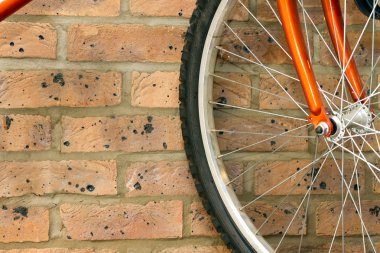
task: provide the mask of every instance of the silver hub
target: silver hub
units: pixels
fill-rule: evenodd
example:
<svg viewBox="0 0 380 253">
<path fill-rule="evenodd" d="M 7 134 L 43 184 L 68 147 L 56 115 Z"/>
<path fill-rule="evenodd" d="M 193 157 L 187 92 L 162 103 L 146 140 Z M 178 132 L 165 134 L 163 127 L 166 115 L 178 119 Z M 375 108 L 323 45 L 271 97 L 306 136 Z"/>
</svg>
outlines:
<svg viewBox="0 0 380 253">
<path fill-rule="evenodd" d="M 368 107 L 361 104 L 355 104 L 341 114 L 337 112 L 333 112 L 333 116 L 330 117 L 331 122 L 332 121 L 336 128 L 334 132 L 328 139 L 335 142 L 341 140 L 345 134 L 345 130 L 348 129 L 357 134 L 363 134 L 371 131 L 371 124 L 373 120 L 371 113 Z"/>
</svg>

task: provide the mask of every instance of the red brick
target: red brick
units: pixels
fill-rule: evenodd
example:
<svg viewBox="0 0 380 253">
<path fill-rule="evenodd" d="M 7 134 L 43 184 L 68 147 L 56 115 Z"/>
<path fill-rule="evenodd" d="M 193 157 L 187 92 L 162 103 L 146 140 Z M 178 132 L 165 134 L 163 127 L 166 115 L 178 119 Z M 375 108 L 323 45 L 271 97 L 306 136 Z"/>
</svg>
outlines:
<svg viewBox="0 0 380 253">
<path fill-rule="evenodd" d="M 12 71 L 0 72 L 0 83 L 2 83 L 0 90 L 0 108 L 23 108 L 46 107 L 58 106 L 77 107 L 109 106 L 121 103 L 121 74 L 115 72 L 77 71 L 65 70 L 61 71 L 51 70 L 34 70 L 32 71 Z"/>
<path fill-rule="evenodd" d="M 178 90 L 179 84 L 179 72 L 163 72 L 159 71 L 151 73 L 145 73 L 134 71 L 132 74 L 131 102 L 132 106 L 141 107 L 158 108 L 156 107 L 165 108 L 177 108 L 179 104 L 179 94 Z"/>
<path fill-rule="evenodd" d="M 255 194 L 262 194 L 292 175 L 303 169 L 303 171 L 292 177 L 281 185 L 269 193 L 269 195 L 287 195 L 291 189 L 296 186 L 292 194 L 305 194 L 310 185 L 310 181 L 313 177 L 310 171 L 312 166 L 309 166 L 305 169 L 303 168 L 312 162 L 309 160 L 291 160 L 289 161 L 262 162 L 255 167 L 254 171 L 256 180 L 255 189 Z M 321 167 L 322 159 L 314 165 L 315 170 L 314 175 L 317 175 L 318 171 L 322 169 L 312 187 L 312 193 L 317 194 L 341 194 L 341 176 L 333 159 L 327 159 L 322 168 Z M 345 180 L 349 182 L 351 178 L 355 164 L 353 160 L 345 160 L 344 167 Z M 364 164 L 360 163 L 358 166 L 359 186 L 364 187 Z M 357 189 L 356 178 L 355 175 L 352 182 L 352 190 Z M 337 160 L 337 162 L 341 167 L 341 161 Z"/>
<path fill-rule="evenodd" d="M 41 116 L 23 115 L 6 115 L 0 116 L 0 136 L 2 136 L 0 143 L 0 150 L 5 151 L 25 151 L 46 150 L 50 149 L 51 143 L 51 134 L 50 117 Z"/>
<path fill-rule="evenodd" d="M 80 118 L 62 117 L 62 130 L 63 128 L 61 147 L 61 152 L 87 152 L 110 151 L 141 152 L 171 150 L 181 150 L 183 146 L 180 127 L 179 118 L 175 117 L 151 116 L 120 116 L 116 117 L 96 117 Z"/>
<path fill-rule="evenodd" d="M 163 162 L 135 163 L 130 165 L 127 171 L 125 179 L 127 191 L 127 196 L 146 196 L 169 195 L 195 195 L 196 193 L 192 177 L 189 171 L 188 162 L 183 161 L 169 162 L 161 161 Z"/>
<path fill-rule="evenodd" d="M 221 101 L 221 99 L 227 101 L 228 104 L 249 108 L 251 105 L 252 96 L 251 81 L 249 76 L 245 74 L 233 73 L 216 73 L 223 78 L 214 77 L 214 81 L 213 94 L 214 101 Z M 238 83 L 236 83 L 223 79 L 224 78 L 229 79 L 234 81 Z"/>
<path fill-rule="evenodd" d="M 339 216 L 341 212 L 341 201 L 336 201 L 334 202 L 322 202 L 316 210 L 316 231 L 317 235 L 322 236 L 330 236 L 334 234 L 335 229 Z M 378 220 L 380 202 L 375 200 L 371 200 L 365 201 L 361 200 L 361 206 L 363 221 L 366 227 L 369 234 L 378 234 L 380 227 Z M 348 196 L 344 210 L 344 227 L 345 235 L 361 235 L 361 223 L 355 207 L 352 203 L 350 196 Z M 337 236 L 341 236 L 342 232 L 342 227 L 340 224 L 337 231 Z M 354 193 L 351 195 L 355 196 L 358 195 Z"/>
<path fill-rule="evenodd" d="M 254 27 L 236 28 L 232 28 L 233 30 L 252 52 L 262 63 L 269 64 L 276 64 L 291 63 L 291 61 L 288 57 L 269 35 L 262 28 L 258 28 L 253 26 Z M 228 28 L 222 33 L 221 47 L 233 53 L 248 59 L 251 61 L 257 62 L 256 58 L 252 56 L 250 52 L 230 30 Z M 240 63 L 253 64 L 248 61 L 234 56 L 226 52 L 220 51 L 220 55 L 223 60 Z M 278 29 L 276 30 L 272 29 L 270 32 L 281 45 L 287 50 L 287 45 L 282 31 Z"/>
<path fill-rule="evenodd" d="M 189 218 L 191 226 L 191 235 L 194 236 L 217 236 L 218 234 L 214 226 L 211 221 L 211 218 L 207 213 L 203 207 L 201 202 L 195 202 L 191 204 L 190 210 L 190 214 Z"/>
<path fill-rule="evenodd" d="M 364 33 L 355 51 L 354 56 L 355 62 L 357 66 L 371 66 L 372 52 L 372 33 L 370 29 Z M 320 59 L 321 64 L 326 65 L 337 66 L 336 62 L 333 59 L 330 52 L 329 52 L 324 43 L 320 40 Z M 348 42 L 352 50 L 353 50 L 361 33 L 359 32 L 347 32 Z M 374 39 L 375 47 L 375 53 L 374 51 L 375 58 L 376 62 L 377 57 L 380 53 L 380 49 L 376 45 L 380 45 L 380 32 L 376 31 Z M 328 42 L 330 49 L 333 50 L 332 43 Z M 367 73 L 369 72 L 364 72 Z"/>
<path fill-rule="evenodd" d="M 245 151 L 272 151 L 281 146 L 281 151 L 300 151 L 308 149 L 308 140 L 305 138 L 292 138 L 291 143 L 285 133 L 279 137 L 270 139 L 266 141 L 263 140 L 270 138 L 272 136 L 265 136 L 254 134 L 231 133 L 226 131 L 232 131 L 250 133 L 263 133 L 276 135 L 295 129 L 305 124 L 306 122 L 279 117 L 259 117 L 220 117 L 215 119 L 216 130 L 224 130 L 217 133 L 219 148 L 223 151 L 232 151 L 238 148 L 249 146 Z M 307 135 L 307 131 L 306 126 L 288 134 L 304 136 Z"/>
<path fill-rule="evenodd" d="M 224 163 L 225 169 L 229 178 L 229 180 L 234 181 L 230 184 L 236 193 L 237 194 L 243 194 L 243 178 L 242 174 L 245 169 L 248 169 L 241 162 L 233 161 L 225 161 Z"/>
<path fill-rule="evenodd" d="M 68 30 L 68 60 L 73 61 L 121 61 L 144 62 L 179 62 L 183 45 L 183 40 L 182 35 L 185 31 L 185 27 L 171 26 L 152 26 L 124 24 L 120 25 L 102 25 L 81 24 L 77 25 L 71 25 Z"/>
<path fill-rule="evenodd" d="M 52 161 L 29 161 L 27 162 L 0 162 L 0 197 L 5 197 L 20 196 L 33 193 L 33 194 L 40 195 L 55 193 L 72 193 L 94 195 L 114 195 L 117 193 L 116 186 L 116 161 Z"/>
<path fill-rule="evenodd" d="M 170 201 L 166 202 L 150 202 L 146 205 L 132 204 L 123 204 L 102 206 L 94 205 L 88 205 L 66 204 L 61 205 L 60 210 L 62 221 L 67 231 L 67 238 L 75 240 L 108 240 L 131 239 L 147 239 L 170 238 L 175 238 L 182 237 L 182 221 L 183 209 L 181 201 Z"/>
<path fill-rule="evenodd" d="M 120 0 L 104 0 L 100 1 L 86 0 L 82 0 L 80 1 L 74 0 L 56 1 L 48 0 L 34 0 L 26 6 L 20 10 L 15 14 L 21 15 L 25 14 L 32 15 L 45 15 L 68 16 L 118 16 L 120 12 Z"/>
<path fill-rule="evenodd" d="M 40 58 L 55 59 L 56 57 L 57 34 L 55 28 L 49 24 L 18 22 L 19 23 L 2 22 L 0 25 L 0 30 L 2 31 L 2 35 L 0 38 L 0 57 L 23 58 Z"/>
<path fill-rule="evenodd" d="M 188 18 L 190 17 L 195 7 L 195 0 L 180 0 L 175 2 L 167 0 L 130 0 L 130 10 L 132 15 L 139 16 L 178 16 Z"/>
<path fill-rule="evenodd" d="M 341 4 L 342 12 L 344 7 L 344 2 L 346 2 L 346 6 L 347 14 L 346 21 L 348 25 L 357 24 L 365 24 L 366 18 L 358 9 L 354 1 L 348 1 L 340 0 Z M 320 2 L 313 0 L 304 0 L 303 2 L 306 10 L 308 14 L 315 24 L 324 24 L 325 22 L 323 14 L 323 10 Z M 273 13 L 267 4 L 266 0 L 258 0 L 257 5 L 257 16 L 261 21 L 272 22 L 278 22 Z M 275 10 L 277 15 L 279 16 L 279 14 L 276 1 L 270 0 L 271 5 Z M 302 23 L 304 19 L 301 7 L 299 7 L 299 16 Z M 308 17 L 306 15 L 306 22 L 311 23 Z"/>
<path fill-rule="evenodd" d="M 49 237 L 48 233 L 49 231 L 49 212 L 47 208 L 40 207 L 36 207 L 10 206 L 5 206 L 4 204 L 0 210 L 0 242 L 4 243 L 15 242 L 37 242 L 48 241 Z"/>
<path fill-rule="evenodd" d="M 168 248 L 158 252 L 161 253 L 200 253 L 198 252 L 207 253 L 229 253 L 232 251 L 227 248 L 228 247 L 222 246 L 204 246 L 192 245 L 188 245 L 190 246 L 185 246 L 173 248 Z"/>
<path fill-rule="evenodd" d="M 328 252 L 335 253 L 341 253 L 342 251 L 342 245 L 335 240 L 330 252 L 330 243 L 320 244 L 321 243 L 316 243 L 310 242 L 312 243 L 303 242 L 301 252 L 314 253 Z M 344 252 L 347 253 L 355 253 L 362 252 L 363 250 L 363 246 L 359 244 L 349 243 L 345 242 L 344 247 Z M 277 251 L 280 253 L 298 252 L 299 247 L 299 243 L 292 245 L 289 243 L 285 243 L 285 241 L 284 241 L 281 248 Z M 367 245 L 367 249 L 369 249 L 368 247 Z"/>
<path fill-rule="evenodd" d="M 260 231 L 260 235 L 280 235 L 284 233 L 296 213 L 298 206 L 297 204 L 288 203 L 284 203 L 276 208 L 276 206 L 272 204 L 263 202 L 261 201 L 257 201 L 250 205 L 245 208 L 244 210 L 251 219 L 257 228 L 262 227 Z M 305 212 L 302 207 L 298 212 L 295 219 L 293 220 L 292 224 L 287 232 L 287 235 L 297 235 L 306 234 L 306 230 L 303 230 L 304 217 Z M 262 226 L 262 225 L 266 220 L 266 224 Z M 270 218 L 267 220 L 268 216 Z"/>
<path fill-rule="evenodd" d="M 41 249 L 33 248 L 29 248 L 27 249 L 20 249 L 4 250 L 0 250 L 0 253 L 115 253 L 118 251 L 114 250 L 103 249 L 97 250 L 89 248 L 78 249 L 58 248 L 51 248 Z"/>
</svg>

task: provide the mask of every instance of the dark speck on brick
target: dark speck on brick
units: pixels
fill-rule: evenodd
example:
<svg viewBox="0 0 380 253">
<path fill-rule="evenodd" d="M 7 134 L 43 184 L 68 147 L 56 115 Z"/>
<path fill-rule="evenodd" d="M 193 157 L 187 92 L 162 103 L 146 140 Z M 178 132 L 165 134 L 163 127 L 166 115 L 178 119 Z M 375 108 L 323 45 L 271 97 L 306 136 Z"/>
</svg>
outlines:
<svg viewBox="0 0 380 253">
<path fill-rule="evenodd" d="M 65 84 L 64 78 L 62 73 L 60 73 L 56 74 L 53 78 L 53 82 L 56 83 L 60 84 L 62 86 L 66 85 Z"/>
<path fill-rule="evenodd" d="M 376 205 L 377 206 L 372 207 L 374 208 L 369 208 L 369 211 L 371 215 L 376 215 L 374 216 L 378 217 L 380 211 L 380 207 Z"/>
<path fill-rule="evenodd" d="M 166 142 L 163 143 L 163 148 L 166 149 L 168 148 L 166 147 L 168 147 Z"/>
<path fill-rule="evenodd" d="M 144 127 L 144 131 L 147 133 L 151 133 L 154 129 L 152 125 L 153 124 L 145 124 Z"/>
<path fill-rule="evenodd" d="M 48 86 L 49 85 L 45 82 L 41 83 L 41 85 L 42 88 L 47 88 Z"/>
<path fill-rule="evenodd" d="M 7 206 L 6 205 L 2 205 L 2 210 L 8 210 Z"/>
<path fill-rule="evenodd" d="M 90 192 L 93 192 L 95 189 L 96 188 L 92 185 L 87 185 L 86 189 Z"/>
<path fill-rule="evenodd" d="M 127 139 L 127 137 L 126 136 L 122 136 L 121 139 L 122 141 L 126 141 Z"/>
<path fill-rule="evenodd" d="M 6 121 L 5 119 L 6 123 L 5 121 L 6 125 L 6 130 L 9 130 L 11 126 L 11 124 L 13 120 L 13 119 L 8 116 L 6 116 Z"/>
<path fill-rule="evenodd" d="M 134 188 L 137 190 L 141 190 L 142 188 L 139 182 L 138 182 L 134 184 Z"/>
<path fill-rule="evenodd" d="M 70 146 L 70 142 L 69 141 L 65 141 L 63 144 L 66 146 Z"/>
<path fill-rule="evenodd" d="M 85 188 L 83 186 L 80 190 L 81 192 L 85 192 Z"/>
<path fill-rule="evenodd" d="M 153 118 L 152 116 L 148 116 L 147 118 L 148 122 L 152 122 Z"/>
<path fill-rule="evenodd" d="M 107 149 L 111 146 L 107 144 L 106 144 L 102 146 Z"/>
<path fill-rule="evenodd" d="M 44 40 L 44 36 L 42 35 L 40 35 L 38 36 L 39 40 Z"/>
<path fill-rule="evenodd" d="M 18 206 L 20 207 L 17 207 L 13 209 L 13 213 L 19 214 L 23 216 L 23 217 L 27 217 L 28 213 L 28 208 L 22 206 Z"/>
<path fill-rule="evenodd" d="M 320 185 L 321 190 L 322 189 L 326 189 L 327 186 L 325 182 L 321 182 Z"/>
</svg>

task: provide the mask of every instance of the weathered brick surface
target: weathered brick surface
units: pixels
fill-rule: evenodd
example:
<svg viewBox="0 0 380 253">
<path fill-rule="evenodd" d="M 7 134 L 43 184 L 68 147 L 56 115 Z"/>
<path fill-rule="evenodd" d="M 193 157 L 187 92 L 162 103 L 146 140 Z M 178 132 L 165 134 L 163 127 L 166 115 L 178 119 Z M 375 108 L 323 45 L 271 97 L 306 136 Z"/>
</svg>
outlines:
<svg viewBox="0 0 380 253">
<path fill-rule="evenodd" d="M 139 16 L 147 16 L 170 17 L 182 17 L 189 18 L 193 12 L 195 5 L 196 0 L 182 0 L 174 2 L 169 0 L 162 0 L 156 1 L 152 0 L 148 1 L 140 0 L 132 0 L 129 5 L 132 15 Z M 244 21 L 248 19 L 248 14 L 243 7 L 239 6 L 234 8 L 231 15 L 231 19 L 239 21 Z M 248 0 L 241 1 L 248 7 Z"/>
<path fill-rule="evenodd" d="M 73 61 L 121 61 L 144 62 L 179 62 L 183 43 L 182 35 L 185 31 L 184 27 L 174 26 L 159 26 L 129 25 L 125 24 L 121 25 L 91 25 L 80 24 L 76 25 L 71 25 L 68 30 L 68 60 Z"/>
<path fill-rule="evenodd" d="M 116 194 L 116 161 L 86 161 L 50 161 L 6 162 L 0 162 L 0 197 L 5 197 L 20 196 L 32 193 L 34 194 L 41 195 L 52 193 L 70 193 L 96 195 L 112 195 Z"/>
<path fill-rule="evenodd" d="M 283 234 L 286 230 L 294 216 L 296 216 L 287 232 L 288 235 L 297 235 L 306 234 L 307 229 L 303 227 L 304 221 L 305 210 L 302 208 L 296 213 L 298 207 L 298 203 L 284 203 L 276 207 L 275 205 L 259 201 L 246 207 L 245 211 L 252 220 L 257 229 L 261 227 L 260 234 L 265 235 L 272 235 Z M 263 225 L 264 221 L 266 223 Z"/>
<path fill-rule="evenodd" d="M 370 30 L 364 33 L 355 51 L 354 56 L 355 62 L 357 66 L 371 66 L 372 52 L 372 31 Z M 337 65 L 324 43 L 320 40 L 320 54 L 321 64 L 328 65 L 337 66 Z M 347 35 L 349 46 L 350 44 L 352 51 L 356 45 L 361 32 L 347 32 Z M 374 44 L 379 46 L 380 40 L 380 32 L 376 31 L 374 37 Z M 379 57 L 380 53 L 380 49 L 375 46 L 374 53 L 374 62 Z M 333 50 L 332 44 L 329 41 L 328 46 Z"/>
<path fill-rule="evenodd" d="M 131 102 L 132 106 L 141 107 L 158 108 L 174 108 L 178 107 L 179 103 L 179 93 L 178 89 L 179 85 L 179 72 L 163 72 L 159 71 L 152 73 L 143 73 L 134 71 L 132 75 Z"/>
<path fill-rule="evenodd" d="M 317 223 L 316 228 L 316 234 L 324 236 L 330 236 L 334 235 L 335 228 L 342 209 L 341 208 L 341 204 L 340 200 L 335 202 L 324 202 L 319 205 L 316 211 L 316 219 Z M 369 234 L 378 234 L 380 229 L 379 220 L 379 214 L 380 210 L 379 205 L 380 205 L 379 201 L 375 200 L 371 200 L 365 201 L 361 200 L 361 206 L 363 221 Z M 349 196 L 344 208 L 344 231 L 345 235 L 361 235 L 361 223 L 355 207 L 352 202 Z M 342 227 L 343 226 L 339 225 L 337 232 L 338 237 L 342 234 Z M 357 205 L 358 209 L 360 207 Z"/>
<path fill-rule="evenodd" d="M 360 12 L 356 6 L 354 1 L 348 1 L 340 0 L 342 9 L 346 2 L 346 9 L 347 13 L 346 17 L 346 21 L 348 25 L 357 24 L 364 24 L 367 20 L 365 16 Z M 321 4 L 317 1 L 311 0 L 304 0 L 303 3 L 307 13 L 311 18 L 316 25 L 325 23 L 322 13 L 322 8 Z M 275 16 L 268 5 L 266 0 L 257 0 L 257 16 L 260 21 L 271 22 L 278 22 Z M 277 16 L 278 12 L 277 4 L 275 0 L 269 0 L 270 4 L 275 9 Z M 304 20 L 301 7 L 299 9 L 300 21 L 303 22 Z M 311 23 L 307 15 L 306 16 L 306 22 Z"/>
<path fill-rule="evenodd" d="M 80 118 L 62 117 L 62 132 L 61 152 L 86 152 L 109 151 L 141 152 L 170 150 L 181 150 L 183 146 L 182 141 L 178 118 L 173 116 L 169 117 L 155 116 L 135 116 L 131 117 L 123 116 L 117 117 L 96 117 Z"/>
<path fill-rule="evenodd" d="M 183 161 L 169 162 L 161 161 L 163 162 L 135 163 L 131 164 L 127 170 L 125 179 L 127 191 L 127 196 L 146 196 L 169 195 L 195 195 L 196 191 L 194 185 L 188 166 L 188 162 Z"/>
<path fill-rule="evenodd" d="M 222 130 L 217 132 L 219 146 L 222 151 L 231 151 L 238 148 L 247 147 L 243 150 L 250 151 L 272 151 L 280 147 L 281 147 L 281 151 L 298 151 L 307 150 L 308 146 L 308 140 L 304 138 L 294 138 L 290 141 L 286 134 L 280 136 L 275 138 L 269 139 L 272 136 L 264 136 L 256 133 L 266 133 L 281 134 L 306 124 L 303 121 L 291 120 L 278 117 L 257 117 L 252 117 L 248 118 L 244 117 L 224 117 L 216 118 L 215 120 L 216 130 Z M 303 136 L 307 135 L 307 131 L 306 127 L 303 127 L 298 130 L 288 134 L 293 135 Z M 253 133 L 251 134 L 243 134 L 240 132 L 247 133 Z"/>
<path fill-rule="evenodd" d="M 0 151 L 25 151 L 46 150 L 50 148 L 51 144 L 51 134 L 50 117 L 41 116 L 23 115 L 2 115 L 0 118 L 0 136 L 2 137 L 0 140 Z"/>
<path fill-rule="evenodd" d="M 27 249 L 20 249 L 4 250 L 0 250 L 0 253 L 115 253 L 118 251 L 114 250 L 103 249 L 97 250 L 89 248 L 78 249 L 58 248 L 49 248 L 41 249 L 33 248 L 29 248 Z"/>
<path fill-rule="evenodd" d="M 231 73 L 217 73 L 217 75 L 222 77 L 214 77 L 213 97 L 214 101 L 220 102 L 222 101 L 228 104 L 249 108 L 251 105 L 252 96 L 251 81 L 249 76 L 245 74 Z M 233 82 L 229 80 L 235 81 Z"/>
<path fill-rule="evenodd" d="M 252 27 L 247 28 L 232 28 L 233 32 L 227 29 L 223 32 L 221 43 L 221 47 L 235 54 L 237 54 L 252 61 L 257 62 L 256 58 L 250 53 L 253 53 L 261 62 L 266 63 L 282 64 L 283 63 L 292 63 L 288 57 L 269 35 L 262 28 Z M 243 63 L 251 63 L 248 61 L 231 55 L 226 52 L 221 52 L 221 58 L 229 61 Z M 286 48 L 286 42 L 281 30 L 273 30 L 272 28 L 271 33 L 280 44 Z M 239 37 L 245 43 L 248 48 L 246 48 L 234 34 L 235 32 Z"/>
<path fill-rule="evenodd" d="M 130 10 L 132 15 L 143 16 L 176 16 L 189 18 L 195 6 L 196 0 L 182 0 L 174 2 L 169 0 L 130 0 Z"/>
<path fill-rule="evenodd" d="M 178 107 L 179 101 L 179 95 L 178 91 L 179 83 L 179 72 L 159 72 L 150 73 L 132 72 L 131 102 L 133 106 L 155 108 L 174 108 Z M 216 73 L 223 78 L 215 77 L 214 80 L 215 87 L 214 85 L 213 95 L 214 101 L 225 101 L 229 104 L 249 108 L 251 103 L 251 81 L 249 76 L 244 74 L 230 73 Z M 238 83 L 236 83 L 229 81 L 230 79 Z"/>
<path fill-rule="evenodd" d="M 10 71 L 0 72 L 0 108 L 23 108 L 46 107 L 59 106 L 78 107 L 111 106 L 121 102 L 121 74 L 116 72 L 78 71 L 62 70 L 64 71 L 50 70 L 37 70 L 33 71 Z"/>
<path fill-rule="evenodd" d="M 190 212 L 189 219 L 191 226 L 191 235 L 196 236 L 217 236 L 218 234 L 214 226 L 211 221 L 211 218 L 207 213 L 203 207 L 201 202 L 195 202 L 191 204 L 190 208 Z"/>
<path fill-rule="evenodd" d="M 15 242 L 40 242 L 49 240 L 48 231 L 49 233 L 49 214 L 48 209 L 41 207 L 8 206 L 2 205 L 0 212 L 0 242 L 4 243 Z"/>
<path fill-rule="evenodd" d="M 157 0 L 130 0 L 130 10 L 132 15 L 139 16 L 156 16 L 165 17 L 169 16 L 189 18 L 194 10 L 196 1 L 194 0 L 182 0 L 174 2 L 169 0 Z M 244 21 L 248 20 L 249 15 L 241 5 L 237 5 L 232 12 L 231 19 L 239 21 Z M 241 1 L 248 7 L 248 0 Z"/>
<path fill-rule="evenodd" d="M 61 205 L 60 210 L 62 221 L 67 231 L 67 238 L 75 240 L 107 240 L 130 239 L 147 239 L 170 238 L 175 238 L 182 237 L 182 225 L 183 205 L 181 201 L 168 201 L 166 202 L 150 202 L 146 205 L 130 204 L 109 205 L 105 206 L 92 205 L 66 204 Z"/>
<path fill-rule="evenodd" d="M 204 246 L 192 245 L 190 246 L 186 246 L 174 248 L 168 248 L 158 252 L 161 253 L 196 253 L 200 252 L 205 253 L 227 253 L 232 252 L 224 246 Z"/>
<path fill-rule="evenodd" d="M 2 22 L 0 25 L 0 30 L 2 31 L 2 35 L 0 38 L 0 57 L 23 58 L 40 58 L 55 59 L 56 55 L 57 35 L 55 29 L 52 25 L 45 23 L 37 23 L 17 22 L 19 23 Z"/>
<path fill-rule="evenodd" d="M 342 252 L 342 245 L 336 241 L 335 240 L 330 252 L 330 244 L 310 243 L 303 242 L 301 252 L 304 253 L 314 253 L 327 252 L 338 253 Z M 345 243 L 344 248 L 344 252 L 351 253 L 363 252 L 363 246 L 359 244 L 351 243 Z M 283 253 L 294 252 L 298 252 L 299 246 L 299 244 L 296 244 L 292 245 L 288 243 L 283 243 L 283 246 L 280 248 L 278 252 Z M 368 246 L 367 249 L 369 249 Z"/>
<path fill-rule="evenodd" d="M 9 19 L 15 23 L 1 23 L 0 54 L 3 69 L 0 73 L 0 107 L 2 111 L 0 133 L 0 153 L 0 200 L 0 253 L 89 253 L 102 252 L 154 253 L 230 252 L 222 244 L 206 212 L 197 198 L 194 184 L 185 161 L 178 113 L 179 67 L 186 23 L 195 5 L 195 0 L 131 0 L 127 1 L 113 0 L 35 0 Z M 243 205 L 304 166 L 314 153 L 315 138 L 296 137 L 313 134 L 312 127 L 286 133 L 308 122 L 215 105 L 216 133 L 222 154 L 246 146 L 242 153 L 223 157 L 227 179 Z M 295 103 L 277 96 L 288 97 L 262 67 L 220 52 L 215 74 L 223 78 L 214 77 L 213 100 L 255 110 L 262 109 L 272 113 L 285 114 L 305 119 L 305 115 L 297 114 Z M 305 203 L 296 217 L 279 252 L 297 252 L 300 234 L 305 234 L 303 252 L 327 252 L 339 204 L 325 202 L 340 200 L 340 176 L 332 160 L 324 166 L 316 165 L 316 170 L 323 170 L 313 187 L 307 220 L 307 233 L 302 229 L 306 207 Z M 269 218 L 260 231 L 276 244 L 291 220 L 314 175 L 308 174 L 298 183 L 302 173 L 245 209 L 257 228 Z M 262 62 L 277 70 L 296 77 L 292 62 L 236 0 L 237 5 L 229 17 L 233 28 Z M 359 188 L 363 196 L 363 213 L 371 233 L 378 233 L 379 205 L 376 200 L 380 189 L 370 170 L 359 164 L 359 184 L 352 182 L 351 191 L 356 196 Z M 340 73 L 308 20 L 313 66 L 319 84 L 329 92 L 334 92 Z M 266 24 L 275 38 L 287 49 L 282 29 L 264 0 L 242 0 L 245 5 L 251 5 L 253 14 Z M 362 252 L 360 225 L 351 206 L 344 221 L 348 234 L 357 236 L 345 238 L 345 252 Z M 353 1 L 347 1 L 348 34 L 352 47 L 366 17 L 359 13 Z M 355 55 L 361 74 L 367 75 L 370 64 L 371 40 L 368 29 Z M 248 50 L 227 28 L 223 34 L 222 47 L 253 60 Z M 324 23 L 320 1 L 304 0 L 306 8 L 327 40 L 329 36 Z M 306 105 L 298 82 L 273 72 L 278 80 L 295 99 Z M 345 180 L 350 179 L 354 165 L 349 156 L 345 165 Z M 41 244 L 1 244 L 2 242 L 48 241 Z M 294 190 L 283 205 L 275 206 L 294 186 Z M 24 206 L 44 206 L 28 208 L 28 217 L 22 215 L 22 209 L 12 210 Z M 366 138 L 377 150 L 376 138 L 372 135 Z M 331 252 L 341 252 L 339 237 Z M 326 149 L 323 140 L 318 148 L 319 153 Z M 268 140 L 270 133 L 284 135 Z M 380 43 L 377 20 L 376 45 Z M 111 241 L 137 239 L 133 243 Z M 359 147 L 363 141 L 356 137 Z M 364 152 L 371 150 L 365 144 Z M 351 150 L 351 142 L 345 146 Z M 48 212 L 52 221 L 49 226 Z M 375 51 L 375 60 L 380 53 Z M 269 0 L 275 6 L 276 0 Z"/>
<path fill-rule="evenodd" d="M 20 10 L 15 14 L 24 15 L 26 14 L 31 15 L 46 15 L 69 16 L 118 16 L 120 11 L 120 0 L 102 0 L 98 1 L 88 0 L 81 1 L 73 0 L 58 1 L 44 0 L 34 0 L 26 6 Z"/>
<path fill-rule="evenodd" d="M 286 195 L 292 190 L 291 194 L 302 194 L 306 193 L 310 186 L 311 181 L 317 176 L 313 185 L 312 186 L 312 193 L 317 194 L 340 194 L 341 190 L 341 175 L 333 159 L 329 159 L 322 165 L 323 159 L 312 166 L 306 166 L 311 163 L 311 160 L 294 160 L 288 161 L 262 162 L 257 165 L 254 171 L 256 180 L 255 189 L 256 194 L 262 194 L 276 185 L 288 178 L 291 178 L 269 193 L 271 195 Z M 351 188 L 354 192 L 364 185 L 364 172 L 365 166 L 363 163 L 359 163 L 357 167 L 358 172 L 359 186 L 356 182 L 356 176 L 353 177 Z M 349 183 L 353 174 L 355 164 L 353 160 L 347 160 L 344 161 L 344 170 L 345 180 Z M 337 159 L 337 162 L 341 168 L 341 161 Z M 314 174 L 310 169 L 314 166 Z M 302 171 L 295 175 L 293 174 Z"/>
<path fill-rule="evenodd" d="M 243 163 L 235 161 L 226 161 L 224 164 L 226 172 L 231 182 L 231 185 L 234 191 L 239 195 L 243 193 L 243 172 L 248 169 Z"/>
<path fill-rule="evenodd" d="M 260 76 L 260 80 L 259 107 L 261 109 L 299 109 L 298 105 L 303 108 L 307 108 L 307 103 L 300 85 L 301 83 L 283 75 L 273 74 L 274 78 L 268 74 L 262 74 Z M 328 110 L 331 110 L 330 106 L 335 109 L 334 105 L 340 106 L 341 89 L 336 90 L 341 75 L 328 75 L 324 73 L 317 73 L 316 76 L 318 82 L 325 92 L 322 98 L 323 103 Z M 287 73 L 285 74 L 289 74 L 293 77 L 297 78 L 297 74 Z M 292 101 L 292 97 L 296 102 Z M 363 80 L 367 80 L 364 77 Z"/>
<path fill-rule="evenodd" d="M 257 17 L 260 21 L 269 22 L 278 22 L 276 17 L 268 4 L 266 0 L 258 0 L 257 3 Z M 322 9 L 320 3 L 317 2 L 312 0 L 305 0 L 303 1 L 304 7 L 307 12 L 314 22 L 318 24 L 321 23 L 323 17 L 321 14 Z M 271 6 L 275 11 L 279 17 L 277 5 L 276 1 L 272 0 L 268 0 Z M 301 22 L 305 22 L 302 15 L 302 11 L 301 6 L 299 10 L 300 20 Z M 308 23 L 310 22 L 307 16 L 306 17 L 306 22 Z M 314 14 L 318 13 L 319 17 Z"/>
</svg>

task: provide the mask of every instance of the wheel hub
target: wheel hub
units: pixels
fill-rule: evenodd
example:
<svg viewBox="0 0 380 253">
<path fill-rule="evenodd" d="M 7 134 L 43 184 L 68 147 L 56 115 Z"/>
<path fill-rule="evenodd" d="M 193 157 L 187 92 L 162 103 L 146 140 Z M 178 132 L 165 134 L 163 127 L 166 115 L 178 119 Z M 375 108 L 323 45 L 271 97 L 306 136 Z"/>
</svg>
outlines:
<svg viewBox="0 0 380 253">
<path fill-rule="evenodd" d="M 363 134 L 369 132 L 371 129 L 371 124 L 373 120 L 372 115 L 368 107 L 361 104 L 355 104 L 349 108 L 341 113 L 334 111 L 330 119 L 333 125 L 333 129 L 332 134 L 327 138 L 331 141 L 335 142 L 340 140 L 345 136 L 346 129 L 350 129 L 353 133 L 358 134 Z"/>
</svg>

